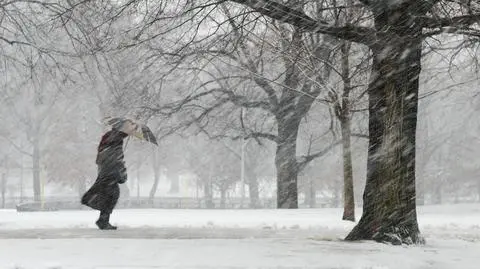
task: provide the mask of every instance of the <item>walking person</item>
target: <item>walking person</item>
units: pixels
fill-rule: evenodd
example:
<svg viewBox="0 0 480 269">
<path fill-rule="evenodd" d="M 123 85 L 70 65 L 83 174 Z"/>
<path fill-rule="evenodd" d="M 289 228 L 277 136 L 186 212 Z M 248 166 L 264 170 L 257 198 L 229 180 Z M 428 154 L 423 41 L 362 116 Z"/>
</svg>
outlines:
<svg viewBox="0 0 480 269">
<path fill-rule="evenodd" d="M 118 228 L 110 224 L 110 216 L 117 203 L 120 193 L 119 184 L 124 184 L 127 180 L 127 173 L 124 161 L 123 140 L 129 135 L 134 133 L 137 128 L 137 124 L 130 120 L 126 119 L 118 122 L 112 126 L 112 129 L 103 135 L 99 144 L 96 160 L 98 168 L 98 175 L 96 181 L 88 191 L 82 196 L 81 203 L 92 208 L 100 211 L 100 215 L 96 223 L 99 229 L 104 230 L 115 230 Z"/>
</svg>

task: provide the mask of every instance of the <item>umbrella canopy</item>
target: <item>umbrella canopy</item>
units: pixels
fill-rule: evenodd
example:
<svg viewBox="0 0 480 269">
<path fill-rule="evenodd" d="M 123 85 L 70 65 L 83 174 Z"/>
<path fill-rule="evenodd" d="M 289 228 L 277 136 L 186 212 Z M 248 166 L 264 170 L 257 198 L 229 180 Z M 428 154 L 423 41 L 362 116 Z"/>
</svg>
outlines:
<svg viewBox="0 0 480 269">
<path fill-rule="evenodd" d="M 121 117 L 115 117 L 106 119 L 106 124 L 111 125 L 113 129 L 123 132 L 131 136 L 134 136 L 138 138 L 152 143 L 158 145 L 156 138 L 153 133 L 147 125 L 138 123 L 130 119 Z"/>
<path fill-rule="evenodd" d="M 158 146 L 158 144 L 156 138 L 153 133 L 149 128 L 148 126 L 141 124 L 139 124 L 137 129 L 135 133 L 134 131 L 134 136 L 152 143 Z"/>
</svg>

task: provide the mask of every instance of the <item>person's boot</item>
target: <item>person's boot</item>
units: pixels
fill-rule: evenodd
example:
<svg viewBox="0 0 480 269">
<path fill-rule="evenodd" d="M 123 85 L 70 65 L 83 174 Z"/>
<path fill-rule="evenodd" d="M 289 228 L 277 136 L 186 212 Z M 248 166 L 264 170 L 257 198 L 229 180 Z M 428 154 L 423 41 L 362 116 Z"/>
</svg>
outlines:
<svg viewBox="0 0 480 269">
<path fill-rule="evenodd" d="M 110 224 L 109 222 L 110 214 L 102 212 L 101 211 L 99 219 L 96 222 L 97 227 L 102 230 L 116 230 L 117 228 L 117 227 Z"/>
</svg>

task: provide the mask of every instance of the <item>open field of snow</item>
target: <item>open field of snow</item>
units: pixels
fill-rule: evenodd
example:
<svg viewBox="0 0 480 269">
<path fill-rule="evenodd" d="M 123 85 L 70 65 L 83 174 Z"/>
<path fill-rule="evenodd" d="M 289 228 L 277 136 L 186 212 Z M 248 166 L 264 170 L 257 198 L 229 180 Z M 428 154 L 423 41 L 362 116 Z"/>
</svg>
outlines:
<svg viewBox="0 0 480 269">
<path fill-rule="evenodd" d="M 345 243 L 341 240 L 355 224 L 340 220 L 341 209 L 261 210 L 116 210 L 112 216 L 112 223 L 119 225 L 118 231 L 98 231 L 93 224 L 97 216 L 96 211 L 69 211 L 22 213 L 6 210 L 0 212 L 0 268 L 44 269 L 49 268 L 76 269 L 129 268 L 133 269 L 156 268 L 325 268 L 428 269 L 475 269 L 480 268 L 480 204 L 421 206 L 418 211 L 420 228 L 427 240 L 426 246 L 392 246 L 370 242 Z"/>
</svg>

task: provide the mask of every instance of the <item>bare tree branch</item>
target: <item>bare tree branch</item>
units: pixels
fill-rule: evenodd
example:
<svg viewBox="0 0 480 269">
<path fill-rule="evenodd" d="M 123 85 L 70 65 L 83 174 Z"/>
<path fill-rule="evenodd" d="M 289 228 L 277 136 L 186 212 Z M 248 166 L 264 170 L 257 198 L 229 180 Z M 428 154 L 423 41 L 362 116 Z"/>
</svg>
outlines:
<svg viewBox="0 0 480 269">
<path fill-rule="evenodd" d="M 249 7 L 264 15 L 282 22 L 288 23 L 301 29 L 304 31 L 314 32 L 331 35 L 336 37 L 363 44 L 370 45 L 375 42 L 375 32 L 372 28 L 348 25 L 342 27 L 332 26 L 324 21 L 317 21 L 307 15 L 303 12 L 289 7 L 285 5 L 272 0 L 229 0 L 232 2 L 238 3 Z"/>
<path fill-rule="evenodd" d="M 264 138 L 270 140 L 274 142 L 277 142 L 278 138 L 277 136 L 269 133 L 257 132 L 252 132 L 243 137 L 244 139 L 248 139 L 252 138 L 256 139 L 257 138 Z"/>
<path fill-rule="evenodd" d="M 320 151 L 313 154 L 308 155 L 304 156 L 300 156 L 298 159 L 298 167 L 299 171 L 303 170 L 304 167 L 310 162 L 319 157 L 323 156 L 329 152 L 331 150 L 338 145 L 339 145 L 343 142 L 341 141 L 336 141 L 324 149 Z"/>
<path fill-rule="evenodd" d="M 0 40 L 1 40 L 9 44 L 10 45 L 16 45 L 16 44 L 29 46 L 34 47 L 35 47 L 35 46 L 29 43 L 21 41 L 11 40 L 8 39 L 2 36 L 0 36 Z"/>
<path fill-rule="evenodd" d="M 448 18 L 444 18 L 420 17 L 415 18 L 423 27 L 428 28 L 444 28 L 444 32 L 458 30 L 463 29 L 472 25 L 476 23 L 480 23 L 480 13 L 472 14 Z"/>
<path fill-rule="evenodd" d="M 19 152 L 26 155 L 31 157 L 33 156 L 32 153 L 26 151 L 15 143 L 14 141 L 7 136 L 5 135 L 1 135 L 1 137 L 2 137 L 6 140 Z"/>
<path fill-rule="evenodd" d="M 357 133 L 352 133 L 351 136 L 356 137 L 362 138 L 369 139 L 369 135 Z"/>
<path fill-rule="evenodd" d="M 223 4 L 222 7 L 223 10 L 227 16 L 229 22 L 232 27 L 237 39 L 239 40 L 239 44 L 240 48 L 243 52 L 247 59 L 247 67 L 249 71 L 253 74 L 257 74 L 259 73 L 253 60 L 248 50 L 245 45 L 241 40 L 241 35 L 239 32 L 239 28 L 236 24 L 232 16 L 227 8 Z M 274 89 L 263 77 L 259 76 L 253 76 L 253 79 L 258 86 L 267 94 L 270 103 L 273 108 L 271 111 L 277 110 L 278 103 L 278 99 Z"/>
</svg>

